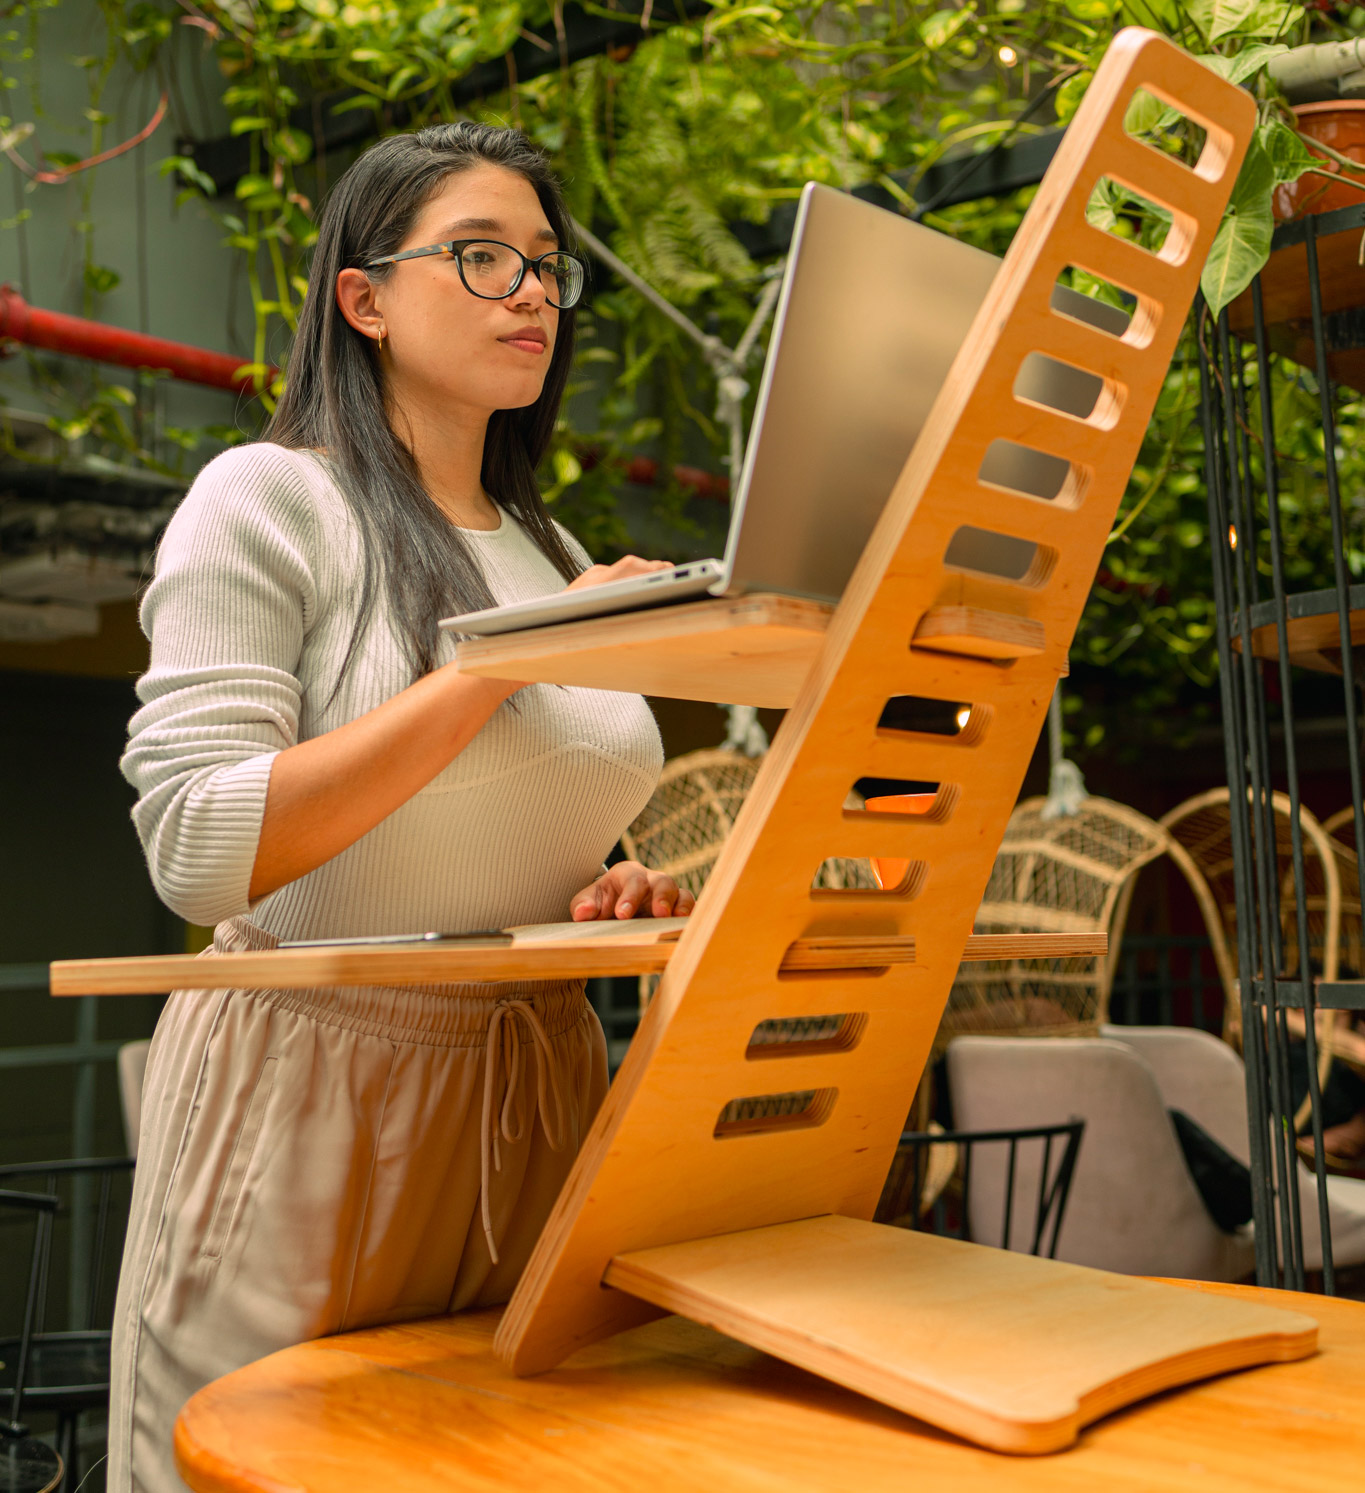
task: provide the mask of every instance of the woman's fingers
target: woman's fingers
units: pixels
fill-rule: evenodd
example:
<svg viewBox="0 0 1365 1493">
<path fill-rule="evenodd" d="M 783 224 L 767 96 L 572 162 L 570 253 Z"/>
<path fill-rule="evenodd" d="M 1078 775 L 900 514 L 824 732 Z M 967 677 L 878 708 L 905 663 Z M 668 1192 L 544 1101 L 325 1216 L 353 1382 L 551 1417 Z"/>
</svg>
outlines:
<svg viewBox="0 0 1365 1493">
<path fill-rule="evenodd" d="M 569 907 L 571 921 L 575 922 L 596 919 L 601 916 L 601 885 L 600 880 L 579 891 L 571 900 Z"/>
<path fill-rule="evenodd" d="M 670 917 L 674 915 L 679 897 L 679 889 L 672 877 L 657 873 L 651 876 L 652 913 L 653 917 Z"/>
<path fill-rule="evenodd" d="M 641 908 L 648 903 L 650 895 L 650 881 L 648 873 L 639 865 L 632 864 L 615 867 L 619 880 L 614 912 L 617 919 L 633 918 Z"/>
<path fill-rule="evenodd" d="M 646 560 L 634 555 L 628 555 L 609 565 L 593 565 L 566 586 L 566 590 L 579 589 L 648 573 L 672 568 L 672 562 Z"/>
<path fill-rule="evenodd" d="M 602 877 L 576 894 L 570 901 L 570 917 L 574 922 L 610 918 L 628 919 L 637 916 L 689 916 L 695 907 L 695 897 L 668 875 L 649 871 L 638 862 L 622 862 L 613 867 Z"/>
</svg>

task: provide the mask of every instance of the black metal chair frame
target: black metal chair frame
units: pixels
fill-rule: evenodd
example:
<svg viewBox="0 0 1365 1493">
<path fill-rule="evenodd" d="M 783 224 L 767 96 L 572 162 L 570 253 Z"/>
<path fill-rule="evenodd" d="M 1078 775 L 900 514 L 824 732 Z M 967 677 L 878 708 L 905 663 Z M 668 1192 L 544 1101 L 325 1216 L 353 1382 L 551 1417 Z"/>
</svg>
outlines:
<svg viewBox="0 0 1365 1493">
<path fill-rule="evenodd" d="M 56 1415 L 58 1448 L 64 1468 L 64 1487 L 79 1481 L 77 1434 L 80 1413 L 108 1404 L 110 1329 L 93 1327 L 101 1302 L 113 1180 L 118 1173 L 133 1171 L 134 1158 L 118 1157 L 18 1164 L 0 1168 L 0 1183 L 28 1178 L 45 1184 L 44 1192 L 0 1188 L 0 1210 L 11 1206 L 36 1214 L 27 1293 L 20 1334 L 0 1339 L 0 1360 L 13 1366 L 13 1380 L 0 1386 L 0 1396 L 8 1399 L 8 1418 L 0 1421 L 0 1434 L 10 1440 L 28 1435 L 23 1419 L 24 1405 Z M 85 1323 L 67 1331 L 46 1331 L 45 1320 L 55 1219 L 64 1208 L 57 1190 L 60 1177 L 97 1176 L 100 1180 L 95 1229 L 91 1242 Z M 43 1382 L 44 1359 L 54 1359 L 54 1367 L 83 1349 L 87 1362 L 69 1381 Z"/>
<path fill-rule="evenodd" d="M 982 1144 L 1005 1144 L 1009 1146 L 1001 1238 L 1006 1243 L 1011 1237 L 1019 1144 L 1028 1141 L 1041 1141 L 1043 1150 L 1033 1234 L 1029 1253 L 1040 1255 L 1047 1235 L 1046 1257 L 1055 1258 L 1059 1232 L 1065 1212 L 1085 1124 L 1084 1119 L 1073 1119 L 1066 1123 L 1038 1127 L 984 1131 L 910 1131 L 902 1133 L 897 1155 L 914 1152 L 910 1168 L 913 1227 L 919 1227 L 919 1201 L 927 1168 L 923 1160 L 934 1145 L 956 1144 L 961 1148 L 959 1166 L 963 1204 L 961 1238 L 969 1238 L 969 1205 L 973 1149 Z M 935 1233 L 948 1233 L 940 1197 L 934 1205 Z M 1053 1147 L 1063 1141 L 1054 1169 Z"/>
</svg>

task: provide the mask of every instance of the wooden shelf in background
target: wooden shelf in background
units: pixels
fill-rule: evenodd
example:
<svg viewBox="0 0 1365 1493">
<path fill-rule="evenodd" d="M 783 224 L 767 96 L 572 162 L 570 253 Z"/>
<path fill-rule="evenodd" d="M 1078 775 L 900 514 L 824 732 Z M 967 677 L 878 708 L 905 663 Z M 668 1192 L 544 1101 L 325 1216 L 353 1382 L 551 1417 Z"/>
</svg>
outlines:
<svg viewBox="0 0 1365 1493">
<path fill-rule="evenodd" d="M 588 619 L 457 643 L 456 659 L 461 671 L 481 676 L 613 690 L 661 697 L 782 708 L 790 706 L 817 655 L 834 608 L 827 604 L 770 594 L 696 601 L 642 611 Z"/>
<path fill-rule="evenodd" d="M 599 928 L 589 924 L 569 925 L 594 932 L 552 934 L 564 925 L 545 925 L 545 931 L 519 930 L 509 937 L 396 945 L 354 945 L 271 950 L 214 956 L 175 955 L 55 961 L 50 967 L 50 989 L 53 996 L 147 994 L 202 988 L 281 989 L 372 985 L 401 986 L 467 982 L 578 978 L 662 973 L 676 948 L 682 919 L 645 920 Z M 915 937 L 853 935 L 795 940 L 780 967 L 787 971 L 876 969 L 915 962 Z M 1103 956 L 1108 952 L 1105 934 L 973 934 L 962 957 L 971 961 Z"/>
<path fill-rule="evenodd" d="M 1293 665 L 1315 671 L 1341 675 L 1343 671 L 1340 623 L 1334 591 L 1324 591 L 1313 595 L 1290 598 L 1286 628 L 1289 662 Z M 1362 587 L 1353 586 L 1348 616 L 1354 663 L 1358 679 L 1365 668 L 1365 661 L 1358 650 L 1365 649 L 1365 608 L 1357 604 Z M 1275 621 L 1252 627 L 1251 644 L 1253 656 L 1270 660 L 1278 660 L 1278 629 Z M 1241 651 L 1242 636 L 1235 627 L 1231 634 L 1232 648 Z M 1253 622 L 1263 607 L 1254 607 L 1251 614 Z M 1321 610 L 1306 610 L 1320 605 Z"/>
</svg>

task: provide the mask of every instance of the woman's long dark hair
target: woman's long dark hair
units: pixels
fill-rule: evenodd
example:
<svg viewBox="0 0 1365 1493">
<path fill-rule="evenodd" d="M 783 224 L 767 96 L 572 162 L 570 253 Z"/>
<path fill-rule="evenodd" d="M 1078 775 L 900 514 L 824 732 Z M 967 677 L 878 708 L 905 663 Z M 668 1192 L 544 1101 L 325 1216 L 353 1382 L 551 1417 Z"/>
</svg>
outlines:
<svg viewBox="0 0 1365 1493">
<path fill-rule="evenodd" d="M 460 121 L 391 136 L 371 147 L 339 178 L 323 206 L 304 306 L 288 363 L 286 385 L 264 437 L 288 448 L 323 450 L 362 537 L 364 568 L 359 611 L 340 676 L 344 676 L 359 646 L 376 593 L 382 586 L 395 628 L 417 678 L 437 666 L 438 618 L 496 604 L 471 548 L 423 487 L 413 455 L 389 424 L 374 343 L 349 325 L 335 303 L 337 273 L 399 250 L 419 211 L 451 174 L 485 163 L 517 172 L 532 185 L 562 248 L 575 248 L 568 211 L 545 156 L 519 131 Z M 583 569 L 567 549 L 542 500 L 535 472 L 549 445 L 571 364 L 574 340 L 574 312 L 561 311 L 554 349 L 540 396 L 531 406 L 493 412 L 486 433 L 481 478 L 486 491 L 512 512 L 567 582 Z M 388 277 L 395 266 L 365 271 L 374 281 Z"/>
</svg>

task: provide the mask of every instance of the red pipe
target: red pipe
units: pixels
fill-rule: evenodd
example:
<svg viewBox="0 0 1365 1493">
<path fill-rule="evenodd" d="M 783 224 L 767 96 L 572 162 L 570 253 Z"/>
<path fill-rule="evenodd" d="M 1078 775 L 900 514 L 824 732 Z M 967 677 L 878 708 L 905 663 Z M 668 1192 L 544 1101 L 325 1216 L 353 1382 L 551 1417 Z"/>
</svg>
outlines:
<svg viewBox="0 0 1365 1493">
<path fill-rule="evenodd" d="M 247 394 L 259 392 L 255 375 L 244 372 L 239 358 L 110 326 L 95 321 L 32 307 L 8 285 L 0 285 L 0 341 L 9 340 L 48 350 L 140 369 L 164 370 L 183 380 Z M 695 496 L 725 502 L 730 498 L 730 478 L 687 465 L 673 468 L 674 480 Z M 651 486 L 659 481 L 660 463 L 652 458 L 636 457 L 626 463 L 624 474 L 632 484 Z M 596 466 L 596 452 L 583 453 L 584 468 Z M 271 365 L 267 382 L 279 371 Z"/>
<path fill-rule="evenodd" d="M 243 371 L 242 359 L 114 327 L 99 322 L 31 307 L 18 292 L 5 285 L 0 286 L 0 338 L 52 351 L 139 369 L 164 370 L 183 380 L 247 394 L 259 392 L 258 375 Z M 266 387 L 278 370 L 270 368 L 265 383 Z"/>
<path fill-rule="evenodd" d="M 673 468 L 674 481 L 697 497 L 728 502 L 730 494 L 730 481 L 727 475 L 714 474 L 692 466 L 678 465 Z M 625 473 L 627 480 L 634 484 L 649 486 L 656 485 L 660 479 L 660 463 L 652 458 L 634 457 L 626 464 Z"/>
<path fill-rule="evenodd" d="M 730 481 L 727 475 L 711 473 L 697 467 L 676 465 L 672 473 L 674 480 L 692 496 L 728 503 L 730 496 Z M 655 486 L 661 481 L 661 463 L 653 458 L 638 456 L 614 463 L 628 482 L 636 485 Z M 599 449 L 589 445 L 576 447 L 576 452 L 585 471 L 591 471 L 600 464 L 602 457 Z"/>
</svg>

